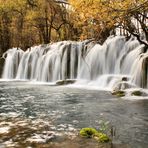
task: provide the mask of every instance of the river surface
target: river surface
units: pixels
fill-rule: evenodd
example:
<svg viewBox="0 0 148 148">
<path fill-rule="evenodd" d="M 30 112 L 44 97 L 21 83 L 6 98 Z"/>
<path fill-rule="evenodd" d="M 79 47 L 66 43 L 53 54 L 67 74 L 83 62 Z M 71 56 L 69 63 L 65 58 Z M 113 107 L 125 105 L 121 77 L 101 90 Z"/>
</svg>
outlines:
<svg viewBox="0 0 148 148">
<path fill-rule="evenodd" d="M 52 86 L 45 84 L 34 84 L 30 82 L 0 81 L 0 148 L 11 147 L 19 147 L 19 144 L 25 147 L 28 147 L 24 144 L 28 142 L 38 142 L 39 144 L 49 142 L 54 136 L 67 135 L 67 137 L 71 137 L 71 140 L 75 141 L 73 147 L 78 148 L 76 147 L 85 148 L 86 144 L 85 139 L 77 139 L 79 130 L 84 127 L 90 127 L 99 128 L 100 119 L 104 121 L 104 122 L 109 121 L 109 125 L 114 129 L 113 143 L 112 147 L 116 147 L 131 148 L 147 148 L 148 142 L 148 99 L 144 98 L 145 99 L 139 98 L 135 99 L 129 98 L 119 98 L 112 96 L 109 91 L 93 90 L 72 87 L 66 86 Z M 61 148 L 72 148 L 71 142 L 67 141 L 71 146 L 62 145 L 62 138 L 56 139 L 55 143 L 61 142 Z M 26 130 L 30 128 L 32 129 L 32 133 L 28 133 L 24 136 L 19 130 L 24 130 L 23 134 Z M 99 147 L 97 143 L 91 141 L 87 147 Z M 22 140 L 20 139 L 22 143 L 20 143 L 18 138 L 22 136 L 26 137 Z M 30 147 L 44 147 L 40 146 L 30 145 Z M 59 146 L 52 146 L 51 147 L 56 148 Z M 14 134 L 9 134 L 10 130 L 12 133 Z M 54 142 L 54 140 L 52 140 L 52 145 Z M 105 146 L 109 148 L 109 145 Z M 12 129 L 16 132 L 11 131 Z"/>
</svg>

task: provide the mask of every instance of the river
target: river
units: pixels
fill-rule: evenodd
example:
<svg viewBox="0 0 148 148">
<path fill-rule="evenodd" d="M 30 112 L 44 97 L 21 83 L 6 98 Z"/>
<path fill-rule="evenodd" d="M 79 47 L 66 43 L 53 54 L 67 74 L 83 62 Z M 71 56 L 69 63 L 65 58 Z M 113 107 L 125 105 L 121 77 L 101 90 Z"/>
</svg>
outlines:
<svg viewBox="0 0 148 148">
<path fill-rule="evenodd" d="M 98 143 L 90 141 L 88 145 L 85 139 L 79 137 L 78 133 L 81 128 L 86 127 L 90 127 L 99 128 L 99 124 L 100 120 L 109 121 L 109 125 L 113 127 L 115 134 L 113 138 L 113 143 L 114 147 L 141 148 L 146 148 L 148 144 L 148 99 L 140 97 L 135 99 L 130 97 L 123 98 L 119 98 L 111 95 L 110 91 L 97 90 L 93 90 L 81 88 L 77 88 L 72 86 L 52 86 L 48 84 L 37 84 L 32 82 L 26 81 L 0 81 L 0 144 L 0 148 L 11 147 L 25 147 L 25 143 L 29 142 L 27 146 L 36 147 L 29 143 L 35 142 L 42 144 L 53 143 L 58 144 L 56 145 L 49 146 L 55 148 L 59 147 L 61 148 L 72 147 L 82 148 L 87 146 L 88 148 L 95 147 L 99 148 Z M 108 145 L 104 145 L 104 147 L 111 147 Z M 28 134 L 27 130 L 30 130 L 30 133 Z M 19 131 L 23 130 L 23 134 Z M 27 135 L 23 135 L 26 131 Z M 64 139 L 63 137 L 69 137 Z M 19 137 L 21 137 L 19 141 Z M 60 142 L 60 146 L 58 145 Z"/>
</svg>

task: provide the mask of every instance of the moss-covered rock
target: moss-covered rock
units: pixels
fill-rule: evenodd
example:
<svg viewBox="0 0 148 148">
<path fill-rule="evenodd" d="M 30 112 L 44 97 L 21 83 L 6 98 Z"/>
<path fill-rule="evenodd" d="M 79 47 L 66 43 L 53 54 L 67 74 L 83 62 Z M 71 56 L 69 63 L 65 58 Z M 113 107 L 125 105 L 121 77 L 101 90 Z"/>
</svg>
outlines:
<svg viewBox="0 0 148 148">
<path fill-rule="evenodd" d="M 80 131 L 80 135 L 83 137 L 90 138 L 94 136 L 94 135 L 98 133 L 96 129 L 92 128 L 82 128 Z"/>
<path fill-rule="evenodd" d="M 116 95 L 117 97 L 121 97 L 125 96 L 125 91 L 119 90 L 118 91 L 114 91 L 113 90 L 112 95 Z"/>
<path fill-rule="evenodd" d="M 99 132 L 95 134 L 94 137 L 98 142 L 103 142 L 101 143 L 108 142 L 111 140 L 109 138 L 106 134 Z"/>
<path fill-rule="evenodd" d="M 109 142 L 110 141 L 109 137 L 105 134 L 101 132 L 98 132 L 96 129 L 92 128 L 82 128 L 80 131 L 80 135 L 83 137 L 89 138 L 93 138 L 99 142 L 104 143 L 105 142 Z"/>
<path fill-rule="evenodd" d="M 131 94 L 131 95 L 138 96 L 142 96 L 143 94 L 141 91 L 137 90 L 135 92 L 134 90 Z"/>
</svg>

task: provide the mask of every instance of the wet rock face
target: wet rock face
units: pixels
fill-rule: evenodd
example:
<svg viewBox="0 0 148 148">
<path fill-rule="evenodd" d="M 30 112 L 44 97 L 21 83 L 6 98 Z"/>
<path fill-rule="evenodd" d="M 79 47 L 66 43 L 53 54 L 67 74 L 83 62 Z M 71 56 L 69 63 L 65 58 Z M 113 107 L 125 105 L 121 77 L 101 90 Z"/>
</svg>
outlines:
<svg viewBox="0 0 148 148">
<path fill-rule="evenodd" d="M 142 64 L 143 70 L 142 68 L 143 72 L 143 78 L 142 81 L 143 79 L 142 84 L 143 89 L 144 88 L 148 88 L 148 82 L 147 84 L 148 76 L 148 57 L 146 57 L 143 62 L 143 66 Z"/>
<path fill-rule="evenodd" d="M 122 77 L 122 81 L 128 81 L 128 78 L 126 77 Z"/>
<path fill-rule="evenodd" d="M 76 80 L 72 80 L 68 79 L 66 80 L 60 80 L 56 82 L 56 85 L 65 85 L 72 84 L 76 82 Z"/>
<path fill-rule="evenodd" d="M 0 78 L 1 78 L 4 66 L 4 62 L 5 62 L 4 58 L 0 58 Z"/>
<path fill-rule="evenodd" d="M 33 148 L 78 148 L 82 147 L 93 148 L 106 148 L 110 147 L 110 143 L 106 143 L 105 147 L 103 143 L 98 143 L 98 141 L 93 138 L 94 139 L 85 139 L 77 135 L 79 134 L 75 131 L 68 132 L 58 131 L 53 130 L 53 127 L 56 127 L 51 123 L 53 122 L 43 119 L 36 119 L 30 120 L 32 119 L 26 119 L 18 117 L 10 117 L 10 116 L 7 118 L 0 118 L 0 148 L 30 148 L 28 147 Z M 98 135 L 100 136 L 104 135 L 103 139 L 106 136 L 103 134 Z M 108 141 L 104 141 L 102 142 L 106 142 Z M 101 139 L 102 141 L 102 136 Z"/>
</svg>

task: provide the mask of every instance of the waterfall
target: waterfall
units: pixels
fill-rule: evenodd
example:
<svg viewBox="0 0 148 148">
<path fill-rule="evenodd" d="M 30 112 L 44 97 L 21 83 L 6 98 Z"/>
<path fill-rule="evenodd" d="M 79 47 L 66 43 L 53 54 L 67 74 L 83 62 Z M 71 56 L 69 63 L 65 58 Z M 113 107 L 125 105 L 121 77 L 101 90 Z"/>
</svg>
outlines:
<svg viewBox="0 0 148 148">
<path fill-rule="evenodd" d="M 18 65 L 19 67 L 20 60 L 23 54 L 23 51 L 21 49 L 13 48 L 11 49 L 10 49 L 6 52 L 3 54 L 3 58 L 5 58 L 6 56 L 5 63 L 3 73 L 2 78 L 7 79 L 14 79 L 16 76 L 18 69 Z"/>
<path fill-rule="evenodd" d="M 5 59 L 5 64 L 2 77 L 4 79 L 30 80 L 46 82 L 54 82 L 60 80 L 75 79 L 79 82 L 87 82 L 88 85 L 96 85 L 100 87 L 113 87 L 116 83 L 126 79 L 130 83 L 142 87 L 148 88 L 148 52 L 143 53 L 144 46 L 139 44 L 139 43 L 134 37 L 127 41 L 124 36 L 119 36 L 113 37 L 111 36 L 105 41 L 103 45 L 98 44 L 93 41 L 84 41 L 80 42 L 68 41 L 64 41 L 51 44 L 36 46 L 30 48 L 25 52 L 20 49 L 14 48 L 7 51 L 3 56 Z"/>
</svg>

